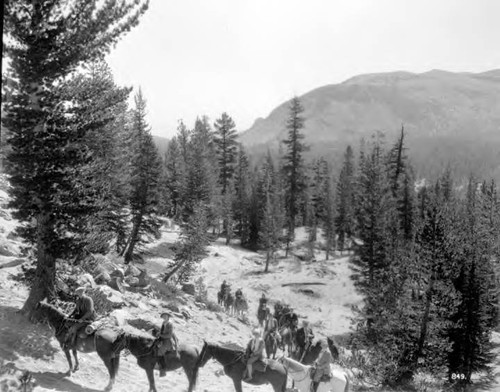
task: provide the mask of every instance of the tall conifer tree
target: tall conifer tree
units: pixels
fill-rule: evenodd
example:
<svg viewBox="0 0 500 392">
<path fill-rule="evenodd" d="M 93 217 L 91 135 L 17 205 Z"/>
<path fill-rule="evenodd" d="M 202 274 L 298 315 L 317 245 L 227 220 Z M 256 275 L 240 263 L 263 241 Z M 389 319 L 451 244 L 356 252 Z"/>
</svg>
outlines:
<svg viewBox="0 0 500 392">
<path fill-rule="evenodd" d="M 82 155 L 69 147 L 80 134 L 69 132 L 65 125 L 65 105 L 59 100 L 57 87 L 65 77 L 83 63 L 104 56 L 119 39 L 125 33 L 137 24 L 141 15 L 147 8 L 147 1 L 128 3 L 109 0 L 101 1 L 93 0 L 78 2 L 69 2 L 60 0 L 34 1 L 21 0 L 4 2 L 5 53 L 11 60 L 12 77 L 17 81 L 10 100 L 4 108 L 6 116 L 2 118 L 4 126 L 9 129 L 11 150 L 8 169 L 13 187 L 11 207 L 17 210 L 16 218 L 31 225 L 30 229 L 25 232 L 25 239 L 36 246 L 37 258 L 37 268 L 35 280 L 23 310 L 32 313 L 37 302 L 46 297 L 54 297 L 55 271 L 55 259 L 61 256 L 62 242 L 67 242 L 66 236 L 71 227 L 67 219 L 79 214 L 75 208 L 79 203 L 65 189 L 72 186 L 71 168 L 81 166 Z"/>
</svg>

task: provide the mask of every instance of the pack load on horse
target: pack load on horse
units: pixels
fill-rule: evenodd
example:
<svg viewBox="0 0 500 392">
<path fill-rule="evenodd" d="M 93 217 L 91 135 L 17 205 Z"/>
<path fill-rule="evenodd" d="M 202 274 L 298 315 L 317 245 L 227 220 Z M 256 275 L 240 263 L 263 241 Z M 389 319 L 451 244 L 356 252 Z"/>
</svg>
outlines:
<svg viewBox="0 0 500 392">
<path fill-rule="evenodd" d="M 294 358 L 302 362 L 305 354 L 311 346 L 314 338 L 314 334 L 310 325 L 307 320 L 303 320 L 302 327 L 297 330 L 295 336 L 296 344 L 297 348 L 297 352 Z"/>
<path fill-rule="evenodd" d="M 174 332 L 173 324 L 170 320 L 170 312 L 163 312 L 160 316 L 163 320 L 163 322 L 159 334 L 157 338 L 157 352 L 158 360 L 160 367 L 160 378 L 166 375 L 167 368 L 166 357 L 167 355 L 171 355 L 177 359 L 180 359 L 178 351 L 178 340 Z"/>
<path fill-rule="evenodd" d="M 124 333 L 121 337 L 121 346 L 129 350 L 131 354 L 137 358 L 138 365 L 145 370 L 149 383 L 149 392 L 156 392 L 157 390 L 155 385 L 154 372 L 158 365 L 161 367 L 159 363 L 160 359 L 158 356 L 157 347 L 158 342 L 156 338 L 147 334 L 138 334 Z M 188 392 L 192 392 L 196 384 L 197 368 L 196 368 L 199 355 L 199 351 L 196 347 L 182 343 L 179 343 L 177 347 L 178 356 L 165 354 L 166 364 L 164 370 L 169 371 L 177 370 L 182 367 L 188 379 L 189 383 Z"/>
<path fill-rule="evenodd" d="M 213 358 L 223 365 L 224 369 L 224 374 L 232 379 L 236 392 L 242 392 L 242 382 L 246 371 L 245 356 L 245 350 L 223 347 L 205 342 L 198 359 L 197 369 L 204 366 L 208 361 Z M 284 392 L 286 388 L 287 378 L 287 373 L 283 365 L 277 361 L 267 359 L 266 364 L 260 361 L 254 362 L 253 369 L 252 379 L 244 382 L 255 385 L 271 384 L 274 392 Z M 261 369 L 258 369 L 260 363 L 265 365 Z"/>
<path fill-rule="evenodd" d="M 96 315 L 92 298 L 86 295 L 84 287 L 80 287 L 75 290 L 77 298 L 73 312 L 68 316 L 68 321 L 71 325 L 68 330 L 63 344 L 68 348 L 75 345 L 77 336 L 80 333 L 96 319 Z"/>
<path fill-rule="evenodd" d="M 240 288 L 235 292 L 234 309 L 234 310 L 237 316 L 242 315 L 246 312 L 248 311 L 248 304 L 244 296 L 241 288 Z"/>
<path fill-rule="evenodd" d="M 259 306 L 257 312 L 257 318 L 260 326 L 262 327 L 266 318 L 267 310 L 267 304 L 268 300 L 264 292 L 259 300 Z"/>
<path fill-rule="evenodd" d="M 264 352 L 265 348 L 265 344 L 263 339 L 261 338 L 260 329 L 256 327 L 252 332 L 253 338 L 248 342 L 246 352 L 246 362 L 247 370 L 246 377 L 243 381 L 248 381 L 252 379 L 253 375 L 253 364 L 258 361 L 264 362 L 265 356 Z"/>
<path fill-rule="evenodd" d="M 275 357 L 278 346 L 280 345 L 281 337 L 278 332 L 278 323 L 276 319 L 271 312 L 270 308 L 266 308 L 266 319 L 264 329 L 263 339 L 265 343 L 266 351 L 268 358 Z"/>
<path fill-rule="evenodd" d="M 55 336 L 64 352 L 69 366 L 68 374 L 75 372 L 79 369 L 79 363 L 77 354 L 77 350 L 84 353 L 96 352 L 104 363 L 108 371 L 110 378 L 105 390 L 110 391 L 114 384 L 116 375 L 118 371 L 120 359 L 120 352 L 124 348 L 121 342 L 122 333 L 110 327 L 105 327 L 94 330 L 89 334 L 83 331 L 77 331 L 74 339 L 68 339 L 68 330 L 74 325 L 74 321 L 68 317 L 54 305 L 47 303 L 45 300 L 38 303 L 36 308 L 47 320 L 49 324 L 55 331 Z M 75 363 L 73 367 L 70 351 L 72 352 Z"/>
</svg>

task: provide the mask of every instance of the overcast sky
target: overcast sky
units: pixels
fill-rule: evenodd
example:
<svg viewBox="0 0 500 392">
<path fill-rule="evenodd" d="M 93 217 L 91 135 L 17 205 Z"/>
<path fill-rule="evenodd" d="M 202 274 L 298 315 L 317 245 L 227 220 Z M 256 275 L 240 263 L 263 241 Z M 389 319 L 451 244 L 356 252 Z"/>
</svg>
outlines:
<svg viewBox="0 0 500 392">
<path fill-rule="evenodd" d="M 319 86 L 338 83 L 358 74 L 401 70 L 424 72 L 433 69 L 479 72 L 500 67 L 500 0 L 150 0 L 150 7 L 138 27 L 125 36 L 108 58 L 118 84 L 142 88 L 148 104 L 148 118 L 153 134 L 170 137 L 175 134 L 178 120 L 182 119 L 191 128 L 197 115 L 208 115 L 212 123 L 224 111 L 234 118 L 239 132 L 248 129 L 257 117 L 266 117 L 276 106 L 295 95 L 301 95 Z"/>
</svg>

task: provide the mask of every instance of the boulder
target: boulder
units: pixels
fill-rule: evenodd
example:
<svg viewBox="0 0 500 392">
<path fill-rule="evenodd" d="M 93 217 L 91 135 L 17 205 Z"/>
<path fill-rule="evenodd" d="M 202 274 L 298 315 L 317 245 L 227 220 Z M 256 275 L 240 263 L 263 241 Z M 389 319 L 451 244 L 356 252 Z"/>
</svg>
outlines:
<svg viewBox="0 0 500 392">
<path fill-rule="evenodd" d="M 116 269 L 110 273 L 110 277 L 113 278 L 118 277 L 124 280 L 125 276 L 124 271 L 122 269 L 118 268 L 119 269 Z"/>
<path fill-rule="evenodd" d="M 137 277 L 141 274 L 141 270 L 133 265 L 129 264 L 125 272 L 125 276 L 130 276 Z"/>
<path fill-rule="evenodd" d="M 120 292 L 114 290 L 110 287 L 106 286 L 97 286 L 97 287 L 87 290 L 87 294 L 93 299 L 95 309 L 98 314 L 109 314 L 112 310 L 121 308 L 126 304 Z"/>
<path fill-rule="evenodd" d="M 186 283 L 182 285 L 182 291 L 186 293 L 191 295 L 195 295 L 196 291 L 195 285 L 192 283 Z"/>
<path fill-rule="evenodd" d="M 113 289 L 121 293 L 125 292 L 124 291 L 122 280 L 122 278 L 118 277 L 112 277 L 108 283 L 107 281 L 107 285 Z"/>
<path fill-rule="evenodd" d="M 4 238 L 5 237 L 0 237 L 0 256 L 6 256 L 8 257 L 17 256 L 19 252 L 16 246 L 9 241 Z"/>
<path fill-rule="evenodd" d="M 125 279 L 125 281 L 129 286 L 134 287 L 138 287 L 139 285 L 139 279 L 135 277 L 131 276 L 127 276 Z"/>
<path fill-rule="evenodd" d="M 95 288 L 96 284 L 93 277 L 88 273 L 84 273 L 86 274 L 78 275 L 77 282 L 77 283 L 79 286 Z"/>
<path fill-rule="evenodd" d="M 180 313 L 180 309 L 178 305 L 171 303 L 164 305 L 164 307 L 174 312 L 179 313 Z"/>
</svg>

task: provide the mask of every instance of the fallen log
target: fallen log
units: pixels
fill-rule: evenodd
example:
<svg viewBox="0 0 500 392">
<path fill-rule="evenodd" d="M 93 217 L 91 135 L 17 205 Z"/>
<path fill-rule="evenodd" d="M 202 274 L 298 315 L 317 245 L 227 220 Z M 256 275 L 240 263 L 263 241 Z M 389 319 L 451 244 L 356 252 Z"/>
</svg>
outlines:
<svg viewBox="0 0 500 392">
<path fill-rule="evenodd" d="M 326 285 L 326 283 L 320 282 L 298 282 L 294 283 L 286 283 L 281 285 L 282 287 L 291 286 L 298 286 L 315 285 Z"/>
</svg>

